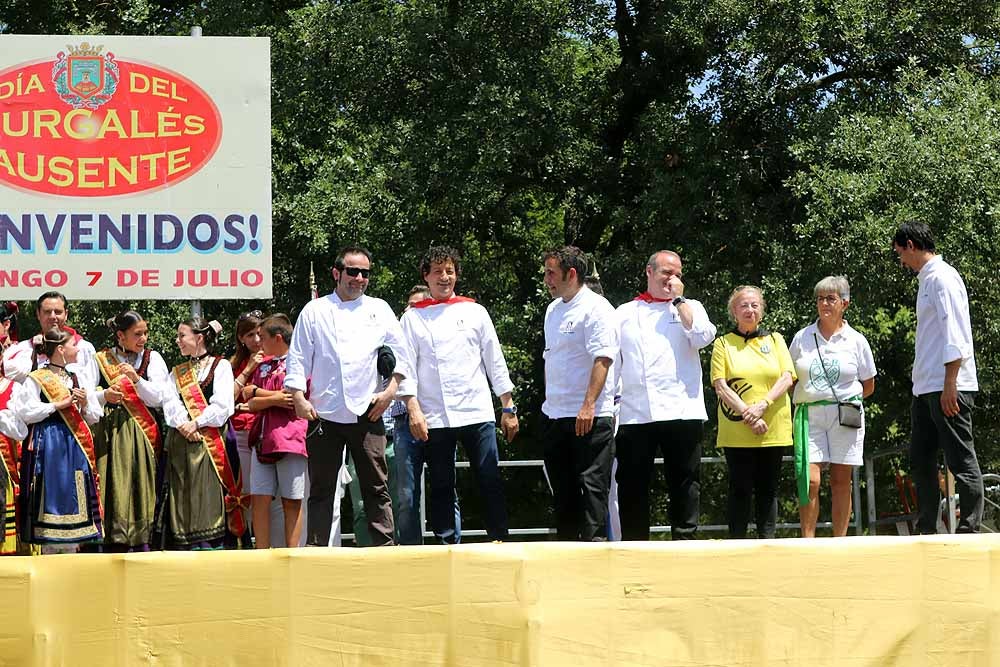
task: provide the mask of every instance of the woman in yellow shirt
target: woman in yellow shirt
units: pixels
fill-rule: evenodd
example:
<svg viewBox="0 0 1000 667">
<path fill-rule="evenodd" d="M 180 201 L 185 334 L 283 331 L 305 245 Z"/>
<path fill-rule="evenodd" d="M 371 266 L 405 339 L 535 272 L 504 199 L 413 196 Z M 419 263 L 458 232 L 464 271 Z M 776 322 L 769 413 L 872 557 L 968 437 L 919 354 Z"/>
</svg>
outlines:
<svg viewBox="0 0 1000 667">
<path fill-rule="evenodd" d="M 792 444 L 792 422 L 788 391 L 795 381 L 794 367 L 783 337 L 759 327 L 766 305 L 760 288 L 740 285 L 729 297 L 728 310 L 736 325 L 733 331 L 715 339 L 712 356 L 711 380 L 718 397 L 718 446 L 724 450 L 728 469 L 728 517 L 730 538 L 745 538 L 751 514 L 751 498 L 758 538 L 774 538 L 777 512 L 777 490 L 782 456 Z"/>
</svg>

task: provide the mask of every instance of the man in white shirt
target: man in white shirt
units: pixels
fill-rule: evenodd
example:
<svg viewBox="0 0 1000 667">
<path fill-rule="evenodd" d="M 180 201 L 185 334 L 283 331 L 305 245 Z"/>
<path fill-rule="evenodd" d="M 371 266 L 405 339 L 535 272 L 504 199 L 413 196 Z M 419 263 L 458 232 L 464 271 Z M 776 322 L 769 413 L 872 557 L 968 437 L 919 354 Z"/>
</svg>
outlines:
<svg viewBox="0 0 1000 667">
<path fill-rule="evenodd" d="M 974 447 L 972 427 L 972 411 L 978 386 L 967 291 L 961 276 L 936 253 L 933 234 L 925 222 L 911 221 L 900 226 L 893 240 L 893 247 L 903 266 L 917 272 L 919 284 L 916 307 L 917 323 L 914 364 L 912 373 L 913 395 L 911 418 L 911 464 L 918 495 L 918 532 L 935 534 L 940 504 L 937 449 L 943 449 L 946 464 L 955 477 L 960 500 L 960 517 L 956 532 L 978 532 L 984 508 L 984 492 L 982 475 Z"/>
<path fill-rule="evenodd" d="M 487 310 L 472 299 L 455 295 L 455 288 L 461 274 L 460 255 L 454 248 L 440 246 L 430 248 L 420 263 L 421 272 L 432 298 L 414 303 L 402 317 L 402 328 L 410 350 L 414 373 L 402 383 L 399 393 L 405 398 L 412 436 L 425 444 L 430 484 L 432 529 L 442 543 L 457 543 L 458 537 L 455 522 L 455 458 L 457 441 L 461 440 L 478 483 L 483 502 L 487 534 L 495 541 L 507 539 L 507 516 L 502 483 L 499 472 L 495 414 L 490 385 L 502 404 L 500 425 L 506 439 L 511 442 L 518 432 L 518 421 L 512 397 L 513 386 L 495 329 Z"/>
<path fill-rule="evenodd" d="M 626 540 L 648 540 L 650 524 L 649 489 L 657 450 L 662 452 L 669 499 L 669 513 L 672 539 L 693 539 L 697 530 L 700 508 L 700 465 L 703 425 L 707 418 L 703 392 L 702 373 L 699 350 L 715 340 L 716 330 L 699 301 L 685 298 L 681 258 L 674 252 L 664 250 L 652 254 L 646 266 L 647 290 L 617 309 L 621 348 L 617 365 L 621 396 L 619 427 L 616 439 L 617 477 L 622 538 Z"/>
<path fill-rule="evenodd" d="M 81 384 L 96 387 L 99 383 L 99 373 L 94 346 L 66 324 L 69 313 L 67 298 L 60 292 L 51 291 L 43 294 L 36 300 L 36 315 L 43 332 L 34 338 L 39 340 L 42 335 L 51 328 L 56 328 L 70 332 L 79 350 L 77 361 L 66 369 L 80 376 Z M 43 354 L 36 354 L 34 346 L 36 339 L 29 339 L 18 342 L 7 349 L 3 356 L 2 362 L 3 374 L 9 379 L 23 383 L 31 372 L 48 364 L 48 358 Z"/>
<path fill-rule="evenodd" d="M 547 308 L 544 325 L 545 393 L 541 423 L 545 465 L 553 489 L 558 538 L 562 540 L 605 541 L 608 494 L 614 450 L 613 431 L 614 389 L 611 367 L 618 354 L 618 331 L 614 309 L 606 299 L 587 288 L 583 282 L 587 269 L 587 258 L 578 248 L 567 246 L 544 254 L 544 282 L 554 300 Z"/>
<path fill-rule="evenodd" d="M 395 395 L 398 383 L 410 373 L 409 355 L 399 324 L 388 303 L 365 295 L 371 270 L 371 253 L 362 247 L 349 246 L 338 253 L 333 271 L 336 290 L 328 296 L 308 302 L 299 315 L 292 335 L 284 387 L 292 392 L 297 416 L 319 421 L 307 439 L 310 486 L 308 509 L 307 544 L 322 546 L 328 545 L 338 478 L 346 445 L 355 463 L 359 478 L 372 545 L 392 545 L 394 528 L 390 494 L 387 486 L 386 441 L 381 416 Z M 386 388 L 380 392 L 377 365 L 379 348 L 388 345 L 396 357 L 395 371 Z"/>
</svg>

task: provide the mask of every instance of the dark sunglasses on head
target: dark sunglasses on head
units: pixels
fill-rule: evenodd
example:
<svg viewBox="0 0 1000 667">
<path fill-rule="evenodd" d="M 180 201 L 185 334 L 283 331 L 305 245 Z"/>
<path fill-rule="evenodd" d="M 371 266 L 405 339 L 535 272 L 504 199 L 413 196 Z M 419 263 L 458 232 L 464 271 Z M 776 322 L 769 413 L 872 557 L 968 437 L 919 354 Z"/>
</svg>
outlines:
<svg viewBox="0 0 1000 667">
<path fill-rule="evenodd" d="M 238 319 L 241 321 L 251 319 L 262 319 L 263 315 L 262 311 L 258 310 L 253 310 L 247 312 L 240 315 Z"/>
<path fill-rule="evenodd" d="M 346 267 L 342 270 L 347 273 L 348 276 L 355 277 L 361 276 L 363 279 L 368 279 L 372 270 L 358 267 Z"/>
</svg>

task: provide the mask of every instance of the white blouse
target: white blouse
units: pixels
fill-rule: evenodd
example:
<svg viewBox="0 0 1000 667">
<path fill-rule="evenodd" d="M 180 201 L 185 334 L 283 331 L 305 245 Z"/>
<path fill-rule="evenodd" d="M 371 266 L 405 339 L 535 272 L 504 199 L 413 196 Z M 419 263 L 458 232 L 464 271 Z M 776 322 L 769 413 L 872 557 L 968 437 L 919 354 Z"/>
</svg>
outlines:
<svg viewBox="0 0 1000 667">
<path fill-rule="evenodd" d="M 13 382 L 13 388 L 6 408 L 0 411 L 0 433 L 16 441 L 26 439 L 28 432 L 28 427 L 16 412 L 17 407 L 23 400 L 23 388 L 19 383 Z M 7 384 L 13 381 L 0 377 L 0 395 L 7 390 Z"/>
<path fill-rule="evenodd" d="M 149 364 L 147 368 L 148 379 L 141 378 L 136 388 L 140 399 L 149 407 L 159 407 L 163 405 L 168 383 L 173 383 L 170 374 L 162 357 L 157 351 L 151 351 Z M 141 364 L 143 354 L 126 353 L 116 348 L 112 351 L 120 362 L 127 363 L 137 369 Z M 106 403 L 104 395 L 105 388 L 98 391 L 98 400 L 103 407 Z"/>
<path fill-rule="evenodd" d="M 42 400 L 42 391 L 40 386 L 34 378 L 29 375 L 22 386 L 22 392 L 15 410 L 18 417 L 27 424 L 34 424 L 44 420 L 56 412 L 55 404 Z M 87 424 L 92 425 L 97 423 L 103 415 L 103 409 L 97 398 L 97 393 L 94 386 L 89 383 L 89 378 L 78 374 L 77 376 L 80 388 L 85 389 L 87 396 L 87 400 L 82 411 L 82 415 Z M 72 390 L 72 381 L 70 377 L 57 374 L 68 389 Z"/>
<path fill-rule="evenodd" d="M 212 396 L 207 407 L 195 421 L 198 428 L 223 426 L 235 411 L 234 390 L 234 377 L 231 365 L 226 359 L 220 359 L 215 369 Z M 175 428 L 192 419 L 179 392 L 172 371 L 167 379 L 168 383 L 163 390 L 163 408 L 165 420 L 168 427 Z M 213 363 L 206 363 L 199 369 L 197 377 L 200 383 L 206 378 Z"/>
</svg>

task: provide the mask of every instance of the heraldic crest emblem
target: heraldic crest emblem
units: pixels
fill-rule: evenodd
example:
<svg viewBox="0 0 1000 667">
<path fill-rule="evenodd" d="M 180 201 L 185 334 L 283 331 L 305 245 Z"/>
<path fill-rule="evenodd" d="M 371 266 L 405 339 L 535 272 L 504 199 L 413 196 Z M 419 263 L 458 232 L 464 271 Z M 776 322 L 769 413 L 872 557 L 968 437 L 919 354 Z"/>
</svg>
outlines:
<svg viewBox="0 0 1000 667">
<path fill-rule="evenodd" d="M 102 57 L 103 44 L 93 46 L 85 41 L 77 47 L 68 44 L 69 55 L 61 51 L 57 55 L 52 71 L 52 81 L 60 98 L 75 109 L 85 108 L 93 110 L 108 102 L 116 91 L 119 81 L 119 67 L 110 51 Z"/>
</svg>

